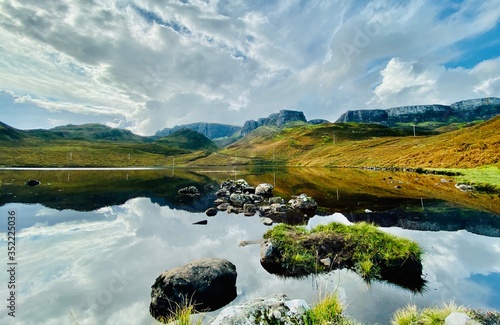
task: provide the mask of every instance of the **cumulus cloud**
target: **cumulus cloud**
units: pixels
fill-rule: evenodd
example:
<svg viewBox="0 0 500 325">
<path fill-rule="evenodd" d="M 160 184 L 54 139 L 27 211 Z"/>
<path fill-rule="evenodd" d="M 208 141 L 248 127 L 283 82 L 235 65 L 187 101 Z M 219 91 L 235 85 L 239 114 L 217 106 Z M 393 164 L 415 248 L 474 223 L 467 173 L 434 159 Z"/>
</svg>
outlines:
<svg viewBox="0 0 500 325">
<path fill-rule="evenodd" d="M 460 63 L 460 58 L 475 49 L 461 47 L 461 41 L 478 37 L 498 26 L 500 14 L 498 1 L 467 0 L 459 3 L 424 1 L 405 3 L 379 0 L 366 3 L 343 0 L 314 2 L 294 1 L 265 2 L 245 1 L 169 1 L 160 3 L 150 0 L 121 1 L 117 0 L 88 1 L 62 0 L 49 2 L 0 0 L 0 53 L 3 59 L 0 63 L 0 89 L 39 108 L 40 114 L 48 116 L 54 112 L 70 112 L 58 121 L 106 121 L 109 125 L 124 126 L 138 133 L 151 134 L 162 127 L 198 121 L 243 123 L 247 119 L 262 117 L 282 108 L 302 109 L 308 118 L 334 119 L 346 109 L 364 108 L 372 104 L 381 106 L 408 104 L 413 95 L 424 93 L 434 99 L 449 103 L 456 98 L 452 90 L 460 93 L 472 86 L 472 93 L 498 96 L 498 72 L 488 77 L 479 72 L 470 74 L 478 78 L 475 83 L 460 83 L 446 73 L 436 76 L 451 61 Z M 13 116 L 1 120 L 17 122 L 23 128 L 27 123 Z M 476 62 L 470 70 L 479 70 L 483 62 Z M 414 83 L 406 88 L 400 84 L 407 81 Z M 411 96 L 404 101 L 405 90 Z"/>
<path fill-rule="evenodd" d="M 428 62 L 403 61 L 399 58 L 393 58 L 388 62 L 386 67 L 380 72 L 382 79 L 380 83 L 374 90 L 374 95 L 369 104 L 379 106 L 383 104 L 390 106 L 437 103 L 438 104 L 450 104 L 455 101 L 471 98 L 497 96 L 499 92 L 500 78 L 494 71 L 500 71 L 500 59 L 487 60 L 482 62 L 472 69 L 456 68 L 447 68 L 443 66 Z"/>
</svg>

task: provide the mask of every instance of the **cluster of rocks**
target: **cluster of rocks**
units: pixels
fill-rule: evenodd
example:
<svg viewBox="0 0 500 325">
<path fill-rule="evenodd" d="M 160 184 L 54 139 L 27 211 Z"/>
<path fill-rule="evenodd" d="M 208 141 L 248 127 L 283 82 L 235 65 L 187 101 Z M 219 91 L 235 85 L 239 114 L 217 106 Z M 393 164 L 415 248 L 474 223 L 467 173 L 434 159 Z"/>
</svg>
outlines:
<svg viewBox="0 0 500 325">
<path fill-rule="evenodd" d="M 310 309 L 307 303 L 301 299 L 296 299 L 290 300 L 283 294 L 274 294 L 267 297 L 251 300 L 241 305 L 227 307 L 220 312 L 218 316 L 209 323 L 211 325 L 223 325 L 234 324 L 243 325 L 266 324 L 306 324 L 306 312 Z"/>
<path fill-rule="evenodd" d="M 204 312 L 218 309 L 228 304 L 236 298 L 236 282 L 237 274 L 235 265 L 226 259 L 214 258 L 204 258 L 202 259 L 194 260 L 187 264 L 166 271 L 160 275 L 152 286 L 151 294 L 150 313 L 155 319 L 163 321 L 169 318 L 182 306 L 192 305 L 196 312 Z M 209 324 L 213 325 L 232 324 L 244 325 L 263 324 L 304 324 L 306 313 L 310 308 L 304 300 L 298 299 L 289 300 L 284 294 L 274 294 L 267 297 L 254 299 L 239 305 L 231 306 L 224 309 Z"/>
<path fill-rule="evenodd" d="M 285 222 L 290 224 L 303 223 L 304 219 L 314 216 L 317 210 L 317 203 L 310 197 L 304 194 L 295 197 L 286 204 L 284 199 L 273 195 L 273 185 L 266 183 L 262 183 L 254 187 L 250 185 L 243 179 L 237 180 L 228 180 L 221 182 L 220 189 L 216 191 L 217 198 L 214 202 L 215 208 L 209 208 L 206 212 L 207 216 L 212 216 L 216 215 L 217 211 L 225 211 L 228 213 L 242 213 L 246 216 L 253 216 L 258 213 L 263 219 L 264 224 L 270 225 L 274 222 Z"/>
</svg>

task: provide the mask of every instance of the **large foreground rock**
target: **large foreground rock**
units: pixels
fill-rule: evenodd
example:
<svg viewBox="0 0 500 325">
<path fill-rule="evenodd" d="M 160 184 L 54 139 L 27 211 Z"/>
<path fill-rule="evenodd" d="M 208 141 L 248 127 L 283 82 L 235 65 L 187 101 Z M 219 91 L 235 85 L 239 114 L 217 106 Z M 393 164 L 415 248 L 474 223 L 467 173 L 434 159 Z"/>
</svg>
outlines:
<svg viewBox="0 0 500 325">
<path fill-rule="evenodd" d="M 223 310 L 216 318 L 209 323 L 211 325 L 249 325 L 260 324 L 264 325 L 273 324 L 306 324 L 304 321 L 304 315 L 309 308 L 306 302 L 298 299 L 292 300 L 288 300 L 284 294 L 276 294 L 263 298 L 259 298 L 247 302 L 241 305 L 228 307 Z"/>
<path fill-rule="evenodd" d="M 152 286 L 151 296 L 150 313 L 154 318 L 169 317 L 178 307 L 186 304 L 186 302 L 193 304 L 196 311 L 208 311 L 217 309 L 224 306 L 233 300 L 236 296 L 236 280 L 237 274 L 235 265 L 228 260 L 215 258 L 205 258 L 203 259 L 195 260 L 183 266 L 168 270 L 160 275 Z"/>
</svg>

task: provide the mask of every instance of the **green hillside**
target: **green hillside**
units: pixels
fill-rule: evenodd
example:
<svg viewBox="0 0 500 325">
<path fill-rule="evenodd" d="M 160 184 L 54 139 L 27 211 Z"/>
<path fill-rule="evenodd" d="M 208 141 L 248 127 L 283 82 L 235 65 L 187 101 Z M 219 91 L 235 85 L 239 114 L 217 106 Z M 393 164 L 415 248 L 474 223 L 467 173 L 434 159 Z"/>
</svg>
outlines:
<svg viewBox="0 0 500 325">
<path fill-rule="evenodd" d="M 4 123 L 0 122 L 0 143 L 7 143 L 16 141 L 20 141 L 26 138 L 27 136 L 24 131 L 19 130 L 15 129 Z"/>
<path fill-rule="evenodd" d="M 111 141 L 132 142 L 136 142 L 140 143 L 145 142 L 153 142 L 149 137 L 143 137 L 135 134 L 128 130 L 113 128 L 100 124 L 92 124 L 74 125 L 70 124 L 65 126 L 60 126 L 53 128 L 47 131 L 57 137 L 62 139 L 73 140 L 100 141 Z M 40 134 L 39 130 L 32 131 L 26 131 L 30 134 L 36 136 Z"/>
<path fill-rule="evenodd" d="M 182 129 L 162 138 L 158 139 L 158 143 L 164 145 L 175 146 L 182 149 L 191 150 L 203 150 L 214 151 L 218 149 L 217 145 L 211 140 L 202 134 L 196 131 L 189 129 Z"/>
<path fill-rule="evenodd" d="M 356 167 L 376 167 L 427 168 L 468 168 L 491 165 L 500 165 L 500 116 L 479 124 L 438 135 L 421 135 L 420 130 L 416 128 L 416 136 L 413 136 L 413 129 L 390 127 L 373 124 L 341 123 L 335 124 L 307 125 L 286 128 L 281 130 L 269 128 L 259 128 L 240 140 L 212 155 L 196 163 L 219 165 L 240 163 L 241 164 L 251 164 L 256 162 L 294 166 L 309 166 L 324 167 L 333 166 Z"/>
<path fill-rule="evenodd" d="M 216 145 L 210 140 L 198 132 L 187 130 L 182 130 L 162 139 L 155 141 L 148 137 L 142 137 L 126 130 L 114 129 L 103 125 L 93 124 L 87 124 L 78 126 L 70 125 L 47 130 L 32 130 L 24 131 L 15 129 L 3 123 L 0 126 L 0 166 L 9 167 L 122 167 L 149 166 L 170 166 L 175 156 L 175 164 L 183 164 L 189 161 L 203 157 L 217 149 Z"/>
</svg>

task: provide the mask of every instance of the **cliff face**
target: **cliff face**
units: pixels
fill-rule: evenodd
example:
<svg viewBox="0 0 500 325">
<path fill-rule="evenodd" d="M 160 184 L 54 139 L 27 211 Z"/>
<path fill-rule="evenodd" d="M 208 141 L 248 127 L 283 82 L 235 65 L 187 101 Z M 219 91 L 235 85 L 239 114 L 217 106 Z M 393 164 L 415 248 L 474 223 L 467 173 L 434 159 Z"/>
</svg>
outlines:
<svg viewBox="0 0 500 325">
<path fill-rule="evenodd" d="M 373 110 L 363 110 L 347 111 L 346 113 L 342 114 L 340 118 L 335 122 L 342 123 L 352 122 L 363 123 L 381 123 L 387 120 L 388 114 L 386 110 L 381 110 L 375 109 Z"/>
<path fill-rule="evenodd" d="M 158 138 L 166 136 L 183 129 L 188 129 L 196 131 L 211 139 L 215 139 L 229 137 L 235 134 L 235 133 L 239 135 L 244 136 L 260 126 L 267 125 L 277 126 L 280 127 L 290 122 L 297 121 L 307 122 L 303 112 L 299 111 L 282 110 L 277 113 L 272 114 L 265 118 L 259 118 L 257 121 L 253 120 L 246 121 L 243 127 L 238 126 L 214 123 L 208 123 L 202 122 L 182 125 L 178 125 L 172 128 L 166 128 L 160 131 L 157 131 L 154 137 Z M 326 120 L 320 120 L 326 122 Z"/>
<path fill-rule="evenodd" d="M 268 125 L 276 126 L 280 127 L 290 122 L 298 121 L 307 122 L 303 112 L 300 111 L 282 110 L 276 113 L 270 115 L 266 118 L 259 118 L 257 121 L 253 120 L 246 121 L 241 131 L 241 137 L 246 135 L 255 129 L 261 126 Z"/>
<path fill-rule="evenodd" d="M 355 110 L 344 113 L 336 122 L 339 123 L 353 122 L 364 123 L 377 123 L 387 125 L 393 125 L 398 122 L 407 123 L 417 123 L 429 121 L 440 122 L 450 122 L 450 120 L 457 122 L 468 122 L 476 120 L 486 120 L 500 114 L 500 98 L 492 97 L 488 98 L 483 98 L 466 100 L 454 103 L 450 105 L 421 105 L 396 107 L 383 110 L 378 109 L 372 110 Z"/>
<path fill-rule="evenodd" d="M 183 125 L 179 125 L 172 128 L 166 128 L 160 131 L 156 131 L 155 137 L 163 137 L 182 129 L 188 129 L 196 131 L 202 134 L 211 139 L 214 139 L 228 137 L 232 135 L 241 129 L 241 127 L 237 126 L 215 123 L 209 123 L 201 122 L 199 123 L 195 123 Z"/>
<path fill-rule="evenodd" d="M 473 99 L 456 102 L 451 105 L 452 112 L 458 117 L 468 120 L 481 119 L 485 120 L 497 115 L 500 114 L 500 98 L 491 97 L 489 98 L 485 98 Z"/>
</svg>

